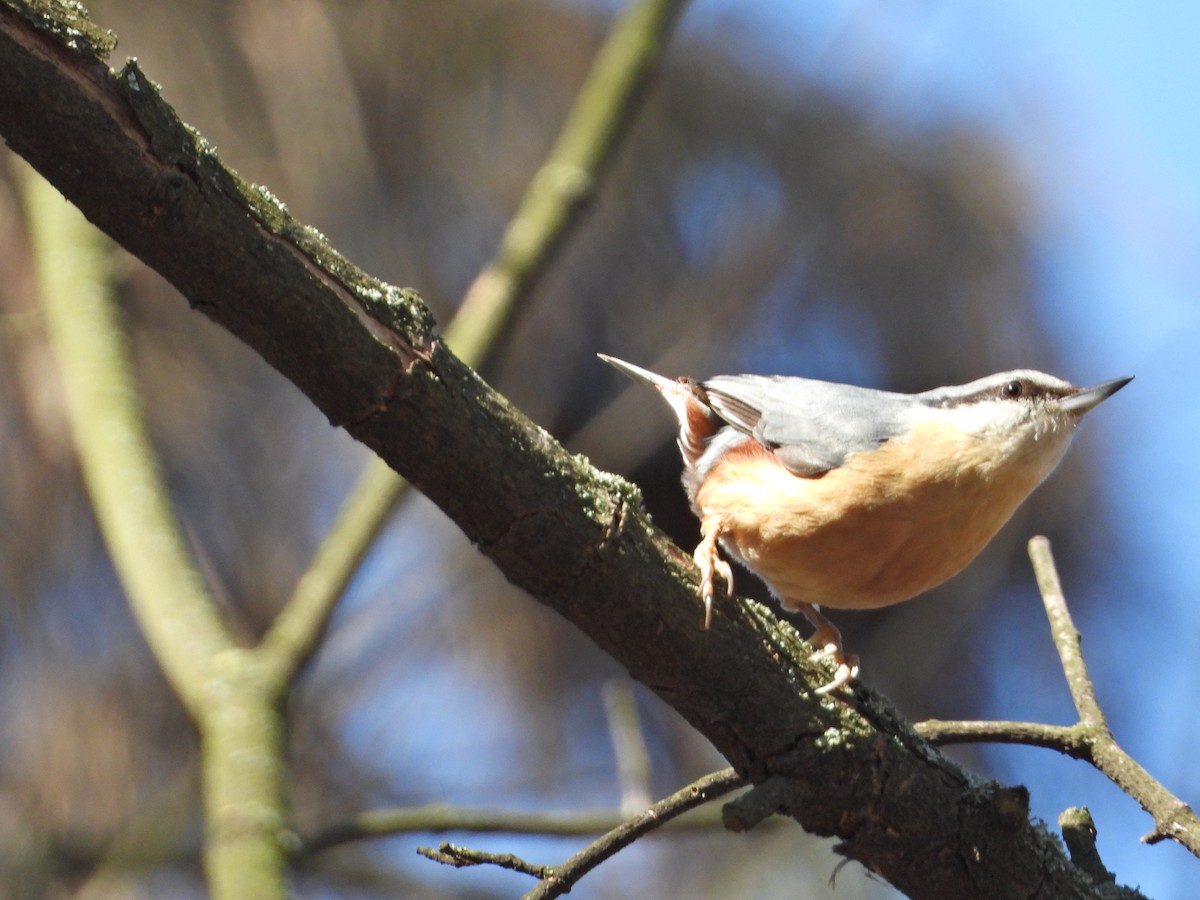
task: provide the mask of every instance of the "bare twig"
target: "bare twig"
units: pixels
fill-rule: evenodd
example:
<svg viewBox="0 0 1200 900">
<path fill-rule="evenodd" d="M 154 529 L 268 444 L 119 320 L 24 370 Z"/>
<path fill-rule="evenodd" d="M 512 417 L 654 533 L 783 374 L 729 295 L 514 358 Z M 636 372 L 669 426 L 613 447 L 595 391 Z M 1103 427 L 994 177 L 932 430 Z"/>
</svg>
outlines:
<svg viewBox="0 0 1200 900">
<path fill-rule="evenodd" d="M 457 868 L 480 865 L 492 865 L 529 875 L 540 879 L 545 878 L 553 871 L 552 867 L 530 863 L 512 854 L 500 854 L 476 850 L 458 846 L 449 842 L 444 842 L 436 849 L 422 847 L 417 850 L 418 854 L 437 862 Z"/>
<path fill-rule="evenodd" d="M 1070 692 L 1082 725 L 1090 729 L 1097 729 L 1107 733 L 1107 725 L 1095 694 L 1094 687 L 1082 654 L 1080 634 L 1070 615 L 1053 558 L 1049 541 L 1044 536 L 1036 536 L 1029 541 L 1028 550 L 1050 625 L 1052 639 L 1058 652 Z"/>
<path fill-rule="evenodd" d="M 1109 728 L 1097 701 L 1094 688 L 1083 659 L 1079 633 L 1072 620 L 1062 591 L 1048 539 L 1037 535 L 1029 543 L 1029 551 L 1051 626 L 1051 630 L 1076 707 L 1080 715 L 1080 725 L 1087 729 L 1092 764 L 1141 805 L 1154 818 L 1155 828 L 1142 839 L 1150 844 L 1168 838 L 1177 841 L 1200 857 L 1200 820 L 1189 806 L 1169 792 L 1119 746 Z"/>
<path fill-rule="evenodd" d="M 746 780 L 731 769 L 723 769 L 696 781 L 656 803 L 641 814 L 623 821 L 560 865 L 537 865 L 508 853 L 488 853 L 444 842 L 436 850 L 421 846 L 417 852 L 434 862 L 455 866 L 474 865 L 495 865 L 539 878 L 540 884 L 524 896 L 524 900 L 548 900 L 567 893 L 584 875 L 636 840 L 688 811 L 745 785 Z M 558 830 L 538 827 L 538 832 L 546 834 L 564 834 Z M 508 814 L 503 814 L 510 823 L 515 818 Z"/>
<path fill-rule="evenodd" d="M 298 855 L 311 855 L 352 841 L 381 838 L 409 833 L 449 833 L 526 834 L 564 836 L 586 836 L 604 833 L 619 826 L 629 818 L 619 810 L 605 809 L 558 812 L 532 812 L 449 806 L 445 804 L 430 804 L 416 807 L 363 812 L 346 822 L 326 828 L 303 842 L 297 851 Z M 722 827 L 720 810 L 698 809 L 674 819 L 664 826 L 672 830 L 708 830 Z"/>
<path fill-rule="evenodd" d="M 259 646 L 264 675 L 271 680 L 273 693 L 280 695 L 287 691 L 295 674 L 313 653 L 338 600 L 402 495 L 406 482 L 375 456 L 366 466 L 331 527 L 297 583 L 291 598 L 274 621 Z"/>
<path fill-rule="evenodd" d="M 529 863 L 510 854 L 496 854 L 464 848 L 447 842 L 439 845 L 438 849 L 420 848 L 419 854 L 441 863 L 458 867 L 470 865 L 491 864 L 533 875 L 540 879 L 540 884 L 525 895 L 525 900 L 546 900 L 566 894 L 584 875 L 628 845 L 651 831 L 662 827 L 682 814 L 746 784 L 746 780 L 730 768 L 706 776 L 654 804 L 638 815 L 622 821 L 599 838 L 558 866 L 541 866 Z M 538 826 L 535 830 L 542 833 L 568 833 Z M 501 814 L 509 825 L 518 818 L 510 814 Z"/>
<path fill-rule="evenodd" d="M 567 893 L 585 874 L 629 844 L 684 812 L 745 785 L 748 781 L 731 767 L 706 776 L 653 805 L 640 815 L 610 831 L 558 866 L 535 888 L 524 896 L 524 900 L 549 900 Z"/>
<path fill-rule="evenodd" d="M 1060 726 L 1018 721 L 980 721 L 928 720 L 914 725 L 914 729 L 933 744 L 941 746 L 957 744 L 986 742 L 1035 746 L 1058 751 L 1079 760 L 1090 760 L 1089 736 L 1082 726 Z"/>
<path fill-rule="evenodd" d="M 1051 632 L 1080 721 L 1075 726 L 1055 726 L 1024 722 L 949 722 L 933 720 L 916 725 L 916 730 L 935 745 L 984 741 L 1042 746 L 1090 763 L 1142 806 L 1154 818 L 1155 828 L 1141 839 L 1149 844 L 1170 838 L 1200 857 L 1200 820 L 1189 806 L 1166 789 L 1120 747 L 1109 728 L 1099 704 L 1082 652 L 1080 635 L 1070 615 L 1047 538 L 1038 535 L 1029 541 L 1029 552 L 1051 628 Z"/>
<path fill-rule="evenodd" d="M 1096 846 L 1096 829 L 1089 810 L 1085 807 L 1071 807 L 1060 814 L 1058 821 L 1072 862 L 1087 873 L 1096 884 L 1115 883 L 1115 876 L 1104 867 Z"/>
</svg>

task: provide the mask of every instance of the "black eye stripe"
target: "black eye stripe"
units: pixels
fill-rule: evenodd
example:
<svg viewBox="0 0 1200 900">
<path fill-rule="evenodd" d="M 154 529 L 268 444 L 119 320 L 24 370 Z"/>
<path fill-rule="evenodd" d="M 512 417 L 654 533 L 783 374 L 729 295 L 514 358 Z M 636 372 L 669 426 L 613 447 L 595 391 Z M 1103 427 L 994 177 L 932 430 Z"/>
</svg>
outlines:
<svg viewBox="0 0 1200 900">
<path fill-rule="evenodd" d="M 1064 383 L 1054 383 L 1046 376 L 1041 376 L 1037 373 L 1009 373 L 1007 378 L 996 376 L 996 380 L 968 394 L 949 395 L 935 404 L 943 408 L 954 408 L 965 405 L 990 401 L 1017 402 L 1024 404 L 1039 404 L 1055 399 L 1059 399 L 1077 393 L 1079 389 Z"/>
</svg>

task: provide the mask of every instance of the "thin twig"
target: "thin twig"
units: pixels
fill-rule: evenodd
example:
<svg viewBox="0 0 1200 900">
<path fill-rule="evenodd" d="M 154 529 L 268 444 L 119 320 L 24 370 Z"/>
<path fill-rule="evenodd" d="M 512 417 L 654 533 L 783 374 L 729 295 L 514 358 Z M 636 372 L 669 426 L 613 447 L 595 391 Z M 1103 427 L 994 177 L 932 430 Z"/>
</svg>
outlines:
<svg viewBox="0 0 1200 900">
<path fill-rule="evenodd" d="M 599 838 L 558 866 L 536 866 L 510 854 L 494 854 L 465 848 L 449 843 L 440 844 L 438 849 L 420 848 L 419 854 L 442 863 L 455 866 L 491 864 L 532 874 L 541 879 L 540 884 L 524 896 L 526 900 L 548 900 L 566 893 L 588 872 L 634 841 L 694 808 L 747 784 L 746 779 L 730 768 L 703 777 L 651 806 L 635 817 L 622 821 Z M 509 830 L 515 830 L 510 826 L 522 817 L 509 813 L 504 815 Z M 538 826 L 537 833 L 566 833 Z M 315 840 L 308 845 L 310 849 L 321 849 Z M 337 841 L 327 839 L 323 846 L 330 846 Z"/>
<path fill-rule="evenodd" d="M 1170 792 L 1122 749 L 1114 738 L 1096 699 L 1095 690 L 1082 655 L 1080 636 L 1070 616 L 1047 538 L 1038 535 L 1029 541 L 1029 551 L 1050 622 L 1052 635 L 1083 727 L 1089 731 L 1092 764 L 1142 806 L 1154 818 L 1155 828 L 1141 839 L 1151 844 L 1167 838 L 1177 841 L 1200 857 L 1200 820 L 1189 806 Z"/>
<path fill-rule="evenodd" d="M 1107 731 L 1107 725 L 1095 695 L 1094 686 L 1082 654 L 1081 637 L 1071 617 L 1052 555 L 1049 539 L 1042 536 L 1036 536 L 1029 541 L 1028 550 L 1050 625 L 1052 639 L 1059 654 L 1063 670 L 1081 723 L 1088 727 Z"/>
<path fill-rule="evenodd" d="M 1088 732 L 1081 726 L 1060 726 L 1018 721 L 970 721 L 928 720 L 914 725 L 915 730 L 930 743 L 940 746 L 984 742 L 1035 746 L 1057 751 L 1074 758 L 1090 762 L 1091 754 Z"/>
<path fill-rule="evenodd" d="M 430 804 L 416 807 L 364 812 L 345 822 L 326 828 L 301 843 L 297 855 L 311 855 L 349 842 L 413 833 L 450 833 L 525 834 L 563 836 L 585 836 L 605 833 L 617 827 L 630 818 L 619 810 L 605 809 L 556 812 L 533 812 L 450 806 L 445 804 Z M 719 810 L 699 809 L 672 820 L 667 827 L 673 830 L 708 830 L 723 827 Z"/>
<path fill-rule="evenodd" d="M 585 874 L 629 844 L 684 812 L 745 785 L 748 781 L 731 767 L 706 776 L 653 805 L 639 816 L 610 831 L 558 866 L 536 887 L 524 896 L 524 900 L 549 900 L 567 893 Z"/>
<path fill-rule="evenodd" d="M 1103 715 L 1082 652 L 1080 635 L 1070 615 L 1048 539 L 1038 535 L 1030 540 L 1028 549 L 1050 625 L 1051 632 L 1080 721 L 1075 726 L 1054 726 L 1023 722 L 945 722 L 933 720 L 916 725 L 916 730 L 936 745 L 984 741 L 1042 746 L 1090 763 L 1153 816 L 1155 828 L 1141 839 L 1149 844 L 1172 838 L 1200 858 L 1200 820 L 1192 809 L 1156 780 L 1118 745 Z"/>
<path fill-rule="evenodd" d="M 418 854 L 437 862 L 457 868 L 481 865 L 492 865 L 529 875 L 541 879 L 548 877 L 553 871 L 553 867 L 530 863 L 512 854 L 504 853 L 494 853 L 457 846 L 449 842 L 442 842 L 437 850 L 423 847 L 417 849 Z"/>
<path fill-rule="evenodd" d="M 341 595 L 402 495 L 406 482 L 375 456 L 366 467 L 297 584 L 291 598 L 271 626 L 259 647 L 265 678 L 271 679 L 275 694 L 286 692 L 295 674 L 312 654 Z"/>
</svg>

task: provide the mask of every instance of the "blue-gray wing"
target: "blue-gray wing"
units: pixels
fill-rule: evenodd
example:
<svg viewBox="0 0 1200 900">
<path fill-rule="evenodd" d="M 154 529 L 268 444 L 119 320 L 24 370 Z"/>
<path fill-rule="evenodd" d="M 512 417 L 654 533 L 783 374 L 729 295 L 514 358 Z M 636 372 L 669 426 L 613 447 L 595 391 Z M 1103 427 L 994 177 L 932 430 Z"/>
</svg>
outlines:
<svg viewBox="0 0 1200 900">
<path fill-rule="evenodd" d="M 905 413 L 910 410 L 913 399 L 904 395 L 797 377 L 744 375 L 716 377 L 702 384 L 712 409 L 733 427 L 749 435 L 776 454 L 785 467 L 797 475 L 815 477 L 841 465 L 849 454 L 873 449 L 905 429 Z"/>
</svg>

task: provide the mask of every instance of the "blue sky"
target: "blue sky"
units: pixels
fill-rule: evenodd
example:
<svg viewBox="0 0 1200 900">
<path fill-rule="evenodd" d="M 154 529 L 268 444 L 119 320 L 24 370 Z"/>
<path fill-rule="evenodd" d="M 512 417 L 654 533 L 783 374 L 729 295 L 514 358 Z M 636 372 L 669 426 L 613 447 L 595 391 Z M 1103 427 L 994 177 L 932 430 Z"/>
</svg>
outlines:
<svg viewBox="0 0 1200 900">
<path fill-rule="evenodd" d="M 1094 675 L 1118 739 L 1157 777 L 1196 806 L 1200 791 L 1191 760 L 1200 729 L 1192 698 L 1200 692 L 1200 665 L 1195 658 L 1200 630 L 1200 480 L 1194 447 L 1200 436 L 1200 230 L 1200 5 L 1179 0 L 1141 4 L 1071 0 L 996 0 L 990 3 L 761 0 L 696 0 L 683 26 L 719 35 L 748 61 L 783 79 L 813 79 L 859 105 L 865 102 L 882 123 L 909 130 L 964 117 L 996 138 L 1017 161 L 1037 208 L 1036 260 L 1046 302 L 1040 313 L 1068 377 L 1083 383 L 1134 373 L 1138 380 L 1084 430 L 1109 488 L 1104 501 L 1119 524 L 1117 557 L 1124 575 L 1080 622 Z M 1030 785 L 1035 813 L 1051 823 L 1066 804 L 1088 803 L 1096 815 L 1104 860 L 1124 884 L 1138 885 L 1156 899 L 1193 896 L 1200 863 L 1175 846 L 1146 847 L 1137 841 L 1153 824 L 1139 808 L 1083 765 L 1032 749 L 997 749 L 987 754 L 996 776 Z M 1000 674 L 992 688 L 1009 714 L 1062 714 L 1061 684 L 1045 685 L 1033 671 Z"/>
</svg>

